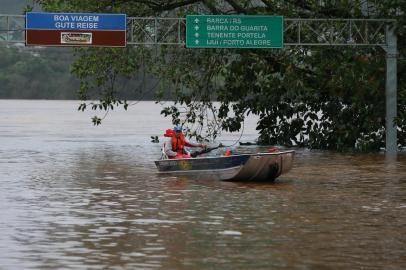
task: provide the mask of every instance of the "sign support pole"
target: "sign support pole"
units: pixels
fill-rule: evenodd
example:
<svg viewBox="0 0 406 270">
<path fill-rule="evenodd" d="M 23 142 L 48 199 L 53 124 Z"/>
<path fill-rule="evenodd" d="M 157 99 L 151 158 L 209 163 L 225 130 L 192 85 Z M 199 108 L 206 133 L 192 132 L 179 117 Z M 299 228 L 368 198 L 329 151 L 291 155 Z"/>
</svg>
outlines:
<svg viewBox="0 0 406 270">
<path fill-rule="evenodd" d="M 394 27 L 389 24 L 386 28 L 386 38 L 387 46 L 384 48 L 386 52 L 386 155 L 389 157 L 396 157 L 397 153 L 397 127 L 394 121 L 397 115 L 397 57 L 398 53 L 397 48 L 397 37 L 394 31 Z"/>
</svg>

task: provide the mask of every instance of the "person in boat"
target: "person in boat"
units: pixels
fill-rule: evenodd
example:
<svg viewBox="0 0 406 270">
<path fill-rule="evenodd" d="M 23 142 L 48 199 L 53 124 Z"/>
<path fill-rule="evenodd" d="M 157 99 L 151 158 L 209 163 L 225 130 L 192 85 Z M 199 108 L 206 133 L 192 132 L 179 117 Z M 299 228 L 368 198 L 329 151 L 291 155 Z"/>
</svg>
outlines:
<svg viewBox="0 0 406 270">
<path fill-rule="evenodd" d="M 173 130 L 169 129 L 168 129 L 164 135 L 165 137 L 169 137 L 170 139 L 166 142 L 164 146 L 165 148 L 164 150 L 166 155 L 170 158 L 174 159 L 179 158 L 191 158 L 191 156 L 190 152 L 185 149 L 185 147 L 194 147 L 207 148 L 207 144 L 194 143 L 187 141 L 182 131 L 182 127 L 178 125 Z"/>
</svg>

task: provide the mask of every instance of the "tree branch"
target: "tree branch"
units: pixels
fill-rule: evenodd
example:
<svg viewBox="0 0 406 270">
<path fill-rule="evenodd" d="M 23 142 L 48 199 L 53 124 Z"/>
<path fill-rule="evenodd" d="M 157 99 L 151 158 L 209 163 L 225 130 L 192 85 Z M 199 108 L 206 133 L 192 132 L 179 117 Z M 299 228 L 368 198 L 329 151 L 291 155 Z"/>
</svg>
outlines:
<svg viewBox="0 0 406 270">
<path fill-rule="evenodd" d="M 204 2 L 203 0 L 203 4 L 209 9 L 211 13 L 215 15 L 223 13 L 214 6 L 216 5 L 214 5 L 209 1 L 205 0 Z"/>
<path fill-rule="evenodd" d="M 175 9 L 181 7 L 201 2 L 203 2 L 203 0 L 197 0 L 177 1 L 173 2 L 167 1 L 158 2 L 154 1 L 140 0 L 127 0 L 120 2 L 123 3 L 130 2 L 134 3 L 138 3 L 146 5 L 154 11 L 167 11 Z M 162 2 L 170 2 L 168 3 L 163 5 Z"/>
<path fill-rule="evenodd" d="M 233 9 L 239 13 L 246 14 L 247 14 L 247 10 L 246 10 L 242 7 L 235 2 L 237 1 L 231 0 L 225 0 L 229 5 L 233 7 Z"/>
</svg>

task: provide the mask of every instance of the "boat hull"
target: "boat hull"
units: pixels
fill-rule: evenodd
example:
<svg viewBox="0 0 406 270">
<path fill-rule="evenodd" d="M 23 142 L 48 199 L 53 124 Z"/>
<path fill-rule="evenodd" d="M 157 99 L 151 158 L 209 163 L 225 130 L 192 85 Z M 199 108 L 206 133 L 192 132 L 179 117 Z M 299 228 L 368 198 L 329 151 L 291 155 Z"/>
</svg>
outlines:
<svg viewBox="0 0 406 270">
<path fill-rule="evenodd" d="M 160 174 L 164 174 L 176 176 L 183 176 L 192 177 L 198 179 L 210 179 L 226 181 L 272 181 L 282 174 L 287 173 L 293 166 L 294 151 L 282 151 L 284 152 L 235 155 L 224 157 L 211 157 L 184 159 L 176 159 L 162 160 L 154 161 Z"/>
</svg>

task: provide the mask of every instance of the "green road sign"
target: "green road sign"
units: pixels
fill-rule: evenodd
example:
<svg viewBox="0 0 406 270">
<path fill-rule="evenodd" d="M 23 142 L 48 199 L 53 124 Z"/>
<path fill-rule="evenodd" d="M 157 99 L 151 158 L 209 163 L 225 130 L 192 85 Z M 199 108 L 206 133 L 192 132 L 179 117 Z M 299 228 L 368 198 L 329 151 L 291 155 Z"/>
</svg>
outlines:
<svg viewBox="0 0 406 270">
<path fill-rule="evenodd" d="M 186 18 L 186 47 L 189 48 L 283 48 L 283 16 L 245 16 L 223 15 L 188 15 Z"/>
</svg>

